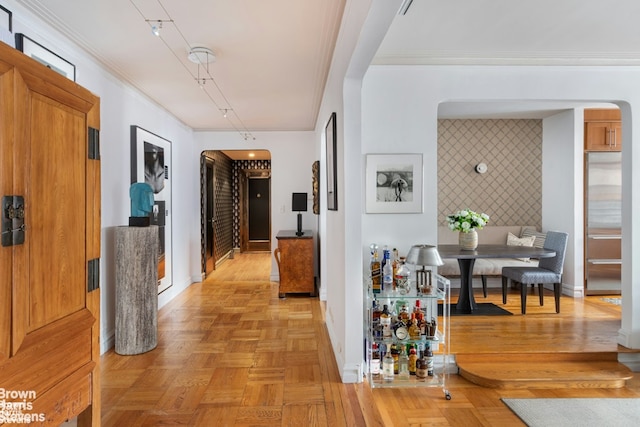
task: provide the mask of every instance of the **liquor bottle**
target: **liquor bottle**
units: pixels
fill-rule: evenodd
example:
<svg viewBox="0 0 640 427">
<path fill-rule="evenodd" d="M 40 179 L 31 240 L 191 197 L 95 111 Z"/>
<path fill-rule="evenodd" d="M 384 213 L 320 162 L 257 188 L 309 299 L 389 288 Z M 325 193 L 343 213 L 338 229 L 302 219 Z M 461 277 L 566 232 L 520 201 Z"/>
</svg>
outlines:
<svg viewBox="0 0 640 427">
<path fill-rule="evenodd" d="M 433 376 L 434 374 L 434 356 L 430 344 L 428 344 L 425 350 L 425 356 L 427 367 L 427 375 L 429 376 Z"/>
<path fill-rule="evenodd" d="M 405 263 L 405 259 L 403 256 L 399 261 L 398 267 L 394 275 L 394 287 L 400 294 L 405 295 L 410 291 L 410 281 L 409 279 L 410 275 L 410 271 L 408 267 Z"/>
<path fill-rule="evenodd" d="M 380 315 L 380 324 L 382 328 L 382 337 L 386 339 L 388 338 L 392 338 L 391 319 L 391 314 L 389 313 L 388 306 L 385 304 L 382 311 Z"/>
<path fill-rule="evenodd" d="M 383 248 L 382 255 L 381 268 L 385 268 L 384 267 L 386 263 L 389 258 L 387 255 L 389 251 L 387 245 L 384 245 Z"/>
<path fill-rule="evenodd" d="M 393 290 L 397 290 L 396 289 L 395 277 L 400 264 L 399 256 L 397 248 L 393 248 L 391 255 L 392 265 Z"/>
<path fill-rule="evenodd" d="M 409 338 L 416 341 L 421 339 L 420 329 L 417 323 L 415 313 L 411 313 L 410 325 L 408 330 Z"/>
<path fill-rule="evenodd" d="M 408 326 L 405 322 L 400 320 L 394 324 L 392 328 L 393 330 L 395 335 L 398 340 L 405 340 L 410 337 L 409 336 L 409 330 Z"/>
<path fill-rule="evenodd" d="M 437 333 L 437 318 L 433 317 L 432 317 L 431 321 L 427 323 L 427 335 L 430 337 L 435 337 Z"/>
<path fill-rule="evenodd" d="M 382 370 L 383 380 L 386 382 L 390 382 L 394 381 L 394 360 L 391 354 L 391 346 L 387 345 L 386 353 L 383 358 L 382 366 Z"/>
<path fill-rule="evenodd" d="M 407 381 L 410 379 L 409 362 L 409 358 L 406 351 L 406 347 L 402 344 L 398 360 L 398 379 Z"/>
<path fill-rule="evenodd" d="M 421 300 L 417 299 L 415 303 L 413 312 L 416 314 L 416 319 L 418 316 L 419 315 L 417 314 L 424 313 L 421 306 Z"/>
<path fill-rule="evenodd" d="M 374 338 L 378 339 L 382 338 L 382 328 L 380 322 L 380 318 L 382 311 L 379 304 L 377 300 L 374 300 L 372 310 L 372 325 L 371 323 L 372 334 Z"/>
<path fill-rule="evenodd" d="M 380 374 L 381 365 L 380 352 L 377 343 L 374 342 L 372 345 L 372 352 L 370 368 L 371 375 L 375 379 L 379 378 Z"/>
<path fill-rule="evenodd" d="M 392 344 L 391 347 L 391 355 L 393 360 L 394 366 L 394 374 L 398 374 L 399 372 L 399 359 L 400 351 L 396 344 Z"/>
<path fill-rule="evenodd" d="M 424 357 L 425 342 L 423 341 L 419 341 L 417 344 L 417 353 L 418 359 L 420 359 Z"/>
<path fill-rule="evenodd" d="M 381 265 L 380 261 L 378 257 L 378 247 L 375 243 L 370 245 L 371 254 L 370 263 L 370 271 L 372 283 L 372 289 L 373 293 L 380 293 L 382 288 L 382 276 Z"/>
<path fill-rule="evenodd" d="M 382 289 L 384 293 L 391 293 L 393 290 L 393 268 L 392 263 L 390 259 L 390 255 L 389 251 L 385 249 L 383 253 L 384 253 L 384 258 L 382 270 Z"/>
<path fill-rule="evenodd" d="M 408 359 L 409 357 L 409 371 L 410 375 L 416 375 L 417 363 L 418 358 L 417 353 L 417 352 L 414 346 L 413 345 L 410 347 Z"/>
<path fill-rule="evenodd" d="M 427 323 L 424 319 L 424 314 L 420 313 L 417 320 L 420 331 L 420 335 L 423 337 L 427 337 Z"/>
<path fill-rule="evenodd" d="M 428 376 L 427 369 L 427 361 L 425 357 L 421 357 L 417 359 L 416 364 L 416 377 L 418 381 L 425 381 Z"/>
<path fill-rule="evenodd" d="M 402 301 L 400 302 L 399 300 L 400 305 L 400 309 L 398 312 L 398 319 L 399 321 L 403 321 L 405 324 L 409 324 L 410 316 L 409 309 L 406 302 Z"/>
</svg>

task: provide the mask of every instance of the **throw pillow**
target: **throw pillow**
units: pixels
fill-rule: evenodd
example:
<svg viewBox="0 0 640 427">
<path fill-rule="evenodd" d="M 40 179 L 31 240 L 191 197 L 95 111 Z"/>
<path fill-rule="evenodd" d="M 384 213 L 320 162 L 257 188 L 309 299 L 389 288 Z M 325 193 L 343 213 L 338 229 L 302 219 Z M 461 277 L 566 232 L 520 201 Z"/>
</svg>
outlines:
<svg viewBox="0 0 640 427">
<path fill-rule="evenodd" d="M 509 231 L 507 238 L 507 246 L 520 246 L 533 247 L 535 240 L 535 236 L 523 237 L 519 238 L 510 232 Z M 520 260 L 525 262 L 529 262 L 531 260 L 528 258 L 517 258 Z"/>
<path fill-rule="evenodd" d="M 546 237 L 546 233 L 536 231 L 535 229 L 529 228 L 525 228 L 521 233 L 521 238 L 525 237 L 529 237 L 533 236 L 535 239 L 533 246 L 534 247 L 539 248 L 543 248 Z"/>
</svg>

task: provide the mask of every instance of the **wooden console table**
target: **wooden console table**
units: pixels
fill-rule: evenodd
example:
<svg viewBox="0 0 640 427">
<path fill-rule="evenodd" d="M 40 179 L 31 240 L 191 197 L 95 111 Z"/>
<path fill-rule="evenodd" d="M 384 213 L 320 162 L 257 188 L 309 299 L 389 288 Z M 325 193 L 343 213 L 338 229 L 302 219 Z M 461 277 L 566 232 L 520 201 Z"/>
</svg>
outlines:
<svg viewBox="0 0 640 427">
<path fill-rule="evenodd" d="M 312 296 L 315 296 L 314 254 L 313 235 L 312 230 L 303 230 L 303 236 L 297 236 L 295 230 L 280 230 L 276 236 L 278 242 L 278 246 L 274 252 L 275 257 L 278 265 L 280 282 L 279 289 L 279 297 L 284 297 L 286 293 L 308 293 Z"/>
</svg>

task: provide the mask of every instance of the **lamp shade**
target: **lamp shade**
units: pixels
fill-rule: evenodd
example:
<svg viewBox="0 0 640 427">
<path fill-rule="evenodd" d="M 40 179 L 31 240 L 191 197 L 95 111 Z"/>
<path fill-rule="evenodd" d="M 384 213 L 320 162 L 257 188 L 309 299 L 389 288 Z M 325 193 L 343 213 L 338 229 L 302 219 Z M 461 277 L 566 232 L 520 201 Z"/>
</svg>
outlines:
<svg viewBox="0 0 640 427">
<path fill-rule="evenodd" d="M 293 193 L 292 196 L 292 211 L 307 211 L 307 193 Z"/>
<path fill-rule="evenodd" d="M 444 264 L 442 260 L 436 247 L 432 245 L 427 245 L 421 244 L 419 245 L 413 245 L 409 251 L 406 258 L 406 263 L 411 265 L 432 266 L 440 266 Z"/>
</svg>

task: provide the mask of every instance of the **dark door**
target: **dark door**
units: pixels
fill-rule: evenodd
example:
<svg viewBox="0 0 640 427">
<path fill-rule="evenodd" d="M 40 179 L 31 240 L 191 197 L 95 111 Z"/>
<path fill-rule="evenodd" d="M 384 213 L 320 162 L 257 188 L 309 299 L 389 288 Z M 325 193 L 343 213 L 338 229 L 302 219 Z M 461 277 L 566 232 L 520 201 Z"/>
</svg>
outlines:
<svg viewBox="0 0 640 427">
<path fill-rule="evenodd" d="M 249 207 L 248 211 L 249 221 L 249 241 L 262 241 L 269 240 L 270 236 L 270 232 L 269 228 L 270 220 L 269 202 L 270 196 L 270 184 L 269 179 L 255 178 L 249 180 Z"/>
<path fill-rule="evenodd" d="M 243 170 L 241 177 L 241 208 L 240 212 L 241 222 L 241 227 L 240 234 L 242 251 L 271 251 L 271 245 L 270 238 L 271 232 L 270 209 L 270 175 L 263 170 Z"/>
<path fill-rule="evenodd" d="M 214 200 L 214 175 L 215 171 L 214 167 L 214 163 L 211 159 L 207 159 L 205 167 L 205 181 L 206 185 L 205 194 L 205 274 L 207 274 L 215 269 L 214 236 L 215 217 Z"/>
</svg>

